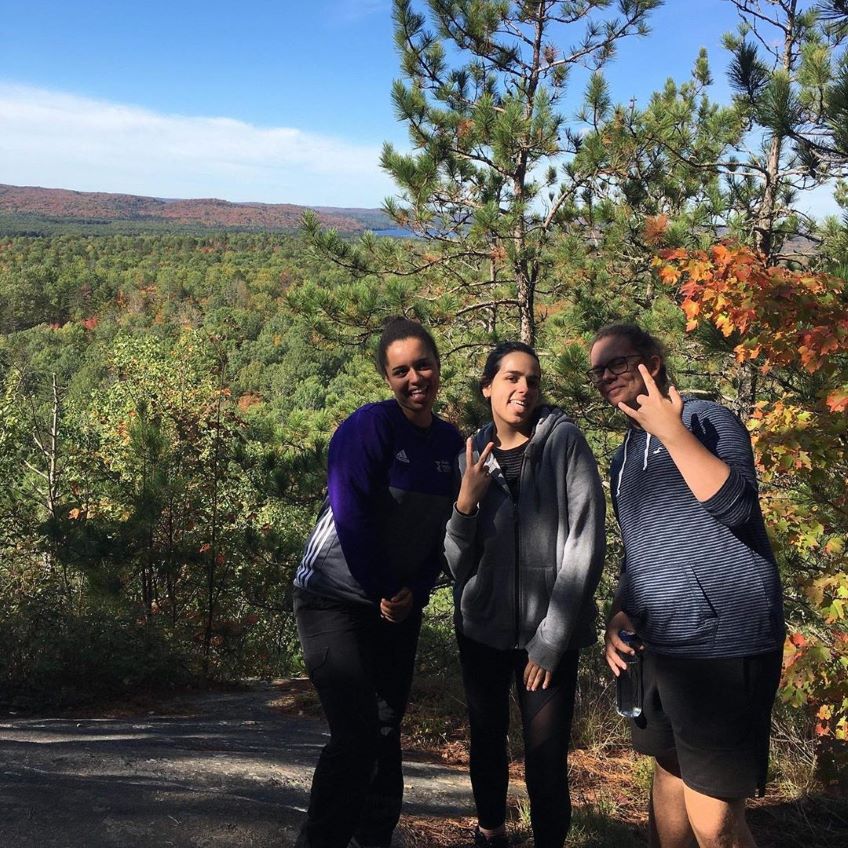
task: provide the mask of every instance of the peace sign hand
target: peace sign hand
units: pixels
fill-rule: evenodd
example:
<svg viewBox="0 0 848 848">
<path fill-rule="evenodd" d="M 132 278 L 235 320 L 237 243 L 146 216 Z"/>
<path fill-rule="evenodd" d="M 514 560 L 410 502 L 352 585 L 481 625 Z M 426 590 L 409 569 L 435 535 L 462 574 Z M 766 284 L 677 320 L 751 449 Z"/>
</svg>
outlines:
<svg viewBox="0 0 848 848">
<path fill-rule="evenodd" d="M 617 407 L 648 433 L 664 443 L 672 441 L 685 428 L 682 422 L 683 400 L 673 385 L 668 388 L 668 396 L 663 395 L 645 365 L 640 363 L 637 368 L 643 379 L 647 394 L 641 394 L 636 397 L 637 408 L 632 408 L 622 401 L 618 403 Z"/>
<path fill-rule="evenodd" d="M 462 513 L 468 515 L 475 513 L 479 502 L 484 496 L 491 482 L 490 473 L 486 463 L 494 447 L 494 442 L 488 442 L 475 463 L 474 459 L 473 440 L 470 436 L 466 443 L 466 463 L 456 504 L 457 510 Z"/>
</svg>

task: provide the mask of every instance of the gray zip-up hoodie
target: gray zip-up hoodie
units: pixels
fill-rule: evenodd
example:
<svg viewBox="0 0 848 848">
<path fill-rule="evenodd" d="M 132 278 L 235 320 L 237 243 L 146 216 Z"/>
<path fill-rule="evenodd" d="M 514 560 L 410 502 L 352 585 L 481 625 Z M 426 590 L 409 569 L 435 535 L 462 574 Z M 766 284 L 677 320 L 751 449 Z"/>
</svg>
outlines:
<svg viewBox="0 0 848 848">
<path fill-rule="evenodd" d="M 520 477 L 519 503 L 515 503 L 495 459 L 490 458 L 493 480 L 475 515 L 465 516 L 454 509 L 446 528 L 445 555 L 454 579 L 455 620 L 458 630 L 471 639 L 498 649 L 525 648 L 532 662 L 553 671 L 565 650 L 585 647 L 596 641 L 594 593 L 603 567 L 605 543 L 604 521 L 605 503 L 596 461 L 580 430 L 562 410 L 554 407 L 543 407 L 525 452 Z M 487 425 L 474 436 L 475 458 L 494 436 L 494 424 Z M 460 476 L 465 470 L 465 451 L 458 456 Z"/>
</svg>

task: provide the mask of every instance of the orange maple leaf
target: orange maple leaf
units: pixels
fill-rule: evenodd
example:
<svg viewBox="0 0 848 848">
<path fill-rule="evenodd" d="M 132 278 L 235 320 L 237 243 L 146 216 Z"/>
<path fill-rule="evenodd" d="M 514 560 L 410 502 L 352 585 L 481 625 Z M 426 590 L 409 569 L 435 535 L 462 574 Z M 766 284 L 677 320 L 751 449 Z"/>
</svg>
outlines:
<svg viewBox="0 0 848 848">
<path fill-rule="evenodd" d="M 844 387 L 827 394 L 826 403 L 831 412 L 838 413 L 848 411 L 848 387 Z"/>
<path fill-rule="evenodd" d="M 694 320 L 700 311 L 700 304 L 690 299 L 686 299 L 681 305 L 681 309 L 689 320 Z"/>
<path fill-rule="evenodd" d="M 799 632 L 796 632 L 791 634 L 788 638 L 789 642 L 795 647 L 799 649 L 802 649 L 807 646 L 808 643 L 806 638 Z"/>
<path fill-rule="evenodd" d="M 672 266 L 664 265 L 660 268 L 659 275 L 664 284 L 669 285 L 676 283 L 680 276 L 680 272 Z"/>
</svg>

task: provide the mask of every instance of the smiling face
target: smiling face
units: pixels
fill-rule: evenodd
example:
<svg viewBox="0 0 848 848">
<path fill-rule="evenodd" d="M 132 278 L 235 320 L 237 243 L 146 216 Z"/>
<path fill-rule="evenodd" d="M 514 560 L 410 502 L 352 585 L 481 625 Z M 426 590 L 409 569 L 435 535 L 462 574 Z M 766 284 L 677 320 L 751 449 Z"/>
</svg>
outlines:
<svg viewBox="0 0 848 848">
<path fill-rule="evenodd" d="M 592 369 L 599 369 L 597 379 L 593 381 L 601 395 L 607 402 L 616 407 L 622 402 L 631 407 L 636 408 L 636 397 L 646 393 L 645 383 L 637 368 L 640 363 L 645 364 L 652 376 L 656 377 L 660 370 L 661 362 L 659 355 L 643 358 L 626 337 L 615 335 L 601 337 L 592 347 L 590 355 Z"/>
<path fill-rule="evenodd" d="M 414 424 L 421 427 L 429 426 L 432 419 L 432 408 L 438 392 L 440 377 L 440 372 L 434 352 L 426 342 L 416 337 L 409 337 L 392 342 L 386 349 L 386 359 L 385 376 L 397 402 L 408 419 Z"/>
<path fill-rule="evenodd" d="M 492 414 L 496 429 L 501 438 L 511 432 L 520 432 L 527 436 L 532 428 L 533 414 L 540 400 L 540 367 L 538 361 L 532 356 L 523 352 L 515 351 L 507 354 L 501 359 L 499 368 L 490 383 L 481 388 L 483 395 L 491 401 Z"/>
</svg>

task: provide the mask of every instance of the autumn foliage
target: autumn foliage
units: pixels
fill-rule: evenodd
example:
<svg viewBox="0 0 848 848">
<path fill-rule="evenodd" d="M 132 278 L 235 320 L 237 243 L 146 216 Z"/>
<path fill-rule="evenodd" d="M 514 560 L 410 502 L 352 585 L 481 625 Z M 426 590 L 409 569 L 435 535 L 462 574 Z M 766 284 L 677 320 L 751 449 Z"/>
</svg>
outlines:
<svg viewBox="0 0 848 848">
<path fill-rule="evenodd" d="M 768 266 L 760 256 L 745 248 L 716 244 L 708 252 L 666 251 L 657 260 L 661 279 L 668 284 L 679 284 L 682 308 L 688 320 L 687 330 L 694 330 L 700 320 L 708 320 L 727 337 L 736 332 L 740 337 L 734 351 L 739 362 L 753 360 L 765 370 L 778 366 L 799 367 L 812 374 L 820 371 L 831 387 L 824 401 L 831 412 L 844 412 L 848 406 L 848 385 L 843 357 L 848 353 L 848 305 L 845 294 L 845 279 L 824 274 L 791 271 L 779 266 Z"/>
<path fill-rule="evenodd" d="M 821 737 L 848 740 L 848 570 L 844 561 L 848 521 L 848 303 L 844 278 L 768 265 L 762 257 L 743 247 L 717 243 L 707 251 L 668 250 L 654 260 L 661 281 L 675 288 L 691 333 L 703 322 L 711 324 L 731 341 L 737 362 L 758 371 L 758 389 L 749 421 L 761 479 L 763 507 L 783 572 L 790 626 L 785 649 L 783 699 L 795 706 L 808 705 Z"/>
</svg>

